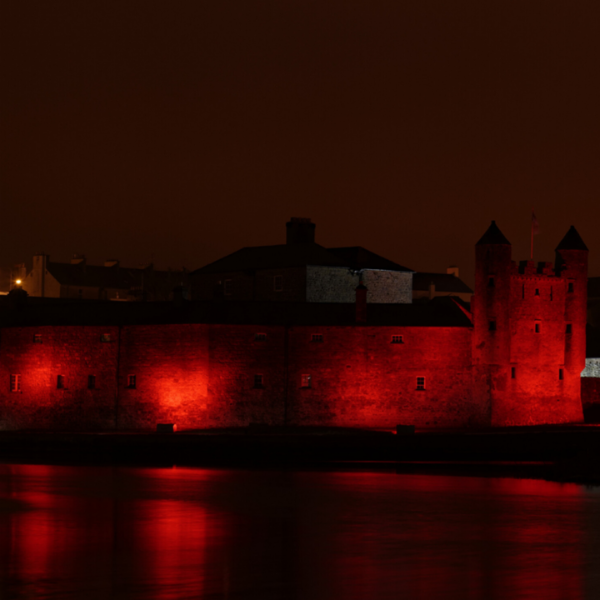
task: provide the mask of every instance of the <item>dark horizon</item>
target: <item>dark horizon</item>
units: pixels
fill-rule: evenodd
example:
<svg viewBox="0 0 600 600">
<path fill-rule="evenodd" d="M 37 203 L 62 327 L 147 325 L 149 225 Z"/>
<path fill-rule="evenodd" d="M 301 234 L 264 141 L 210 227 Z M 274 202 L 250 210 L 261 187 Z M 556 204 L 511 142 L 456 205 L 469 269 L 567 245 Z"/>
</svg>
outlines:
<svg viewBox="0 0 600 600">
<path fill-rule="evenodd" d="M 3 136 L 0 182 L 4 226 L 0 256 L 3 267 L 28 260 L 39 250 L 62 262 L 78 251 L 96 264 L 113 257 L 130 266 L 153 261 L 160 267 L 195 269 L 245 246 L 285 243 L 285 223 L 291 217 L 310 217 L 317 224 L 316 241 L 326 247 L 359 245 L 415 270 L 443 272 L 451 264 L 459 266 L 461 278 L 472 285 L 474 272 L 474 245 L 494 219 L 512 244 L 515 260 L 529 259 L 531 211 L 534 207 L 542 229 L 536 241 L 535 261 L 554 261 L 554 248 L 573 224 L 590 249 L 590 275 L 600 275 L 598 157 L 600 88 L 597 77 L 600 45 L 595 29 L 600 17 L 600 6 L 589 1 L 568 6 L 558 1 L 483 6 L 475 2 L 406 5 L 393 2 L 276 3 L 264 0 L 231 4 L 182 2 L 172 6 L 154 2 L 33 3 L 5 5 L 0 9 L 0 68 L 5 86 L 1 97 L 0 126 Z"/>
</svg>

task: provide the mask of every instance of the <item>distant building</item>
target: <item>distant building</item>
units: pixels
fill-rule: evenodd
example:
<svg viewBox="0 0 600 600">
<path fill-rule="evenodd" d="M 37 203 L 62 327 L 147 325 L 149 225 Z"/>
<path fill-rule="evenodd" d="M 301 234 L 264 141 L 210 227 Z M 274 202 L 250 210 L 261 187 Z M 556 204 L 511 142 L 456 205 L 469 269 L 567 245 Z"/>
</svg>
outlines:
<svg viewBox="0 0 600 600">
<path fill-rule="evenodd" d="M 145 268 L 122 268 L 118 260 L 107 260 L 103 266 L 88 265 L 84 256 L 76 255 L 70 263 L 51 262 L 48 255 L 40 254 L 33 257 L 33 267 L 23 280 L 22 287 L 32 297 L 85 299 L 92 300 L 149 300 L 153 301 L 170 299 L 174 288 L 179 286 L 188 287 L 188 273 L 184 271 L 155 271 L 151 265 Z"/>
<path fill-rule="evenodd" d="M 246 247 L 192 272 L 192 295 L 195 300 L 313 302 L 326 302 L 351 303 L 355 301 L 355 290 L 360 281 L 368 288 L 368 303 L 412 303 L 412 279 L 413 271 L 361 247 L 325 248 L 315 242 L 315 224 L 309 219 L 292 218 L 287 224 L 286 244 L 260 247 Z"/>
<path fill-rule="evenodd" d="M 459 271 L 457 267 L 449 267 L 446 273 L 438 273 L 416 272 L 413 276 L 413 301 L 426 300 L 430 300 L 436 297 L 445 296 L 455 296 L 466 302 L 470 302 L 474 291 L 464 283 L 459 277 Z"/>
</svg>

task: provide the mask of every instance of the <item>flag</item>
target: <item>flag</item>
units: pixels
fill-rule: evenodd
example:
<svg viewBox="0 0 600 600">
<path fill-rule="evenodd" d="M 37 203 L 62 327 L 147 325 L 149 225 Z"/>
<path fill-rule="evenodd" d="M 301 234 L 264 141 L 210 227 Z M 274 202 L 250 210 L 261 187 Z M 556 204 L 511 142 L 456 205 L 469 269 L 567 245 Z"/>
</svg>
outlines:
<svg viewBox="0 0 600 600">
<path fill-rule="evenodd" d="M 536 235 L 540 233 L 540 229 L 539 222 L 534 212 L 532 210 L 532 220 L 531 225 L 532 231 L 532 235 Z"/>
</svg>

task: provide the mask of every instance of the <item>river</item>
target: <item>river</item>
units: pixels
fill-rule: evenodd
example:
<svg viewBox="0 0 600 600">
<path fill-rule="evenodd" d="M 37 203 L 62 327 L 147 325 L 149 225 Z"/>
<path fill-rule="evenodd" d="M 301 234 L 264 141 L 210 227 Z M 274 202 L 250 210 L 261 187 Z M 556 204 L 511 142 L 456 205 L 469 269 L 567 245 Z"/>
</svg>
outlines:
<svg viewBox="0 0 600 600">
<path fill-rule="evenodd" d="M 440 476 L 352 471 L 276 471 L 20 465 L 0 465 L 0 599 L 181 599 L 185 598 L 353 600 L 382 599 L 518 599 L 571 600 L 600 598 L 600 488 L 523 479 Z"/>
</svg>

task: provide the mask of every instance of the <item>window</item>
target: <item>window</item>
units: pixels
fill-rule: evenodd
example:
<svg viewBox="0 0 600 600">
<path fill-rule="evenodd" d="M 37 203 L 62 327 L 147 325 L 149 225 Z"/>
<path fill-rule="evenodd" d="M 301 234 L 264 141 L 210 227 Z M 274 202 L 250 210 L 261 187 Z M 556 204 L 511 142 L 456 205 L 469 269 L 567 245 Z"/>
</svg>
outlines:
<svg viewBox="0 0 600 600">
<path fill-rule="evenodd" d="M 19 374 L 11 374 L 10 377 L 10 391 L 13 392 L 20 392 L 21 390 L 21 375 Z"/>
<path fill-rule="evenodd" d="M 402 344 L 403 342 L 403 336 L 401 335 L 392 335 L 391 342 L 393 344 Z"/>
<path fill-rule="evenodd" d="M 416 390 L 424 390 L 426 389 L 425 385 L 426 381 L 426 378 L 424 377 L 417 377 Z"/>
<path fill-rule="evenodd" d="M 127 378 L 127 388 L 132 389 L 136 389 L 137 386 L 136 375 L 130 374 Z"/>
<path fill-rule="evenodd" d="M 322 343 L 323 341 L 323 334 L 312 334 L 311 338 L 311 342 L 318 343 Z"/>
<path fill-rule="evenodd" d="M 35 343 L 39 343 L 39 344 L 43 343 L 42 336 L 41 334 L 34 334 L 33 338 L 33 342 Z"/>
<path fill-rule="evenodd" d="M 540 323 L 535 323 L 535 333 L 540 333 Z"/>
<path fill-rule="evenodd" d="M 255 341 L 266 341 L 267 337 L 266 333 L 256 333 L 254 337 Z"/>
<path fill-rule="evenodd" d="M 224 286 L 223 291 L 224 289 L 224 295 L 232 295 L 233 291 L 233 283 L 232 279 L 228 279 L 224 280 Z"/>
<path fill-rule="evenodd" d="M 511 367 L 511 379 L 516 379 L 516 367 Z"/>
<path fill-rule="evenodd" d="M 495 278 L 494 276 L 490 276 L 488 279 L 488 287 L 495 287 Z"/>
<path fill-rule="evenodd" d="M 273 291 L 278 292 L 284 291 L 283 290 L 283 276 L 279 275 L 273 277 Z"/>
<path fill-rule="evenodd" d="M 490 320 L 489 323 L 489 328 L 488 326 L 489 331 L 496 331 L 496 321 L 494 320 Z"/>
<path fill-rule="evenodd" d="M 57 389 L 65 389 L 65 379 L 63 375 L 58 375 L 57 378 Z"/>
<path fill-rule="evenodd" d="M 563 380 L 564 378 L 564 371 L 561 367 L 559 370 L 559 380 Z"/>
<path fill-rule="evenodd" d="M 535 291 L 535 296 L 540 296 L 540 292 L 538 288 L 536 288 Z"/>
<path fill-rule="evenodd" d="M 572 334 L 572 324 L 568 323 L 567 325 L 566 323 L 566 334 Z"/>
<path fill-rule="evenodd" d="M 311 375 L 309 374 L 302 374 L 301 377 L 301 387 L 304 388 L 311 388 Z"/>
<path fill-rule="evenodd" d="M 574 291 L 574 286 L 573 282 L 569 282 L 568 285 L 568 293 L 573 293 Z"/>
<path fill-rule="evenodd" d="M 112 341 L 112 337 L 111 334 L 105 333 L 100 336 L 100 341 L 103 343 L 109 343 Z"/>
<path fill-rule="evenodd" d="M 264 379 L 262 374 L 255 374 L 254 377 L 254 383 L 253 387 L 256 389 L 260 389 L 264 388 Z"/>
<path fill-rule="evenodd" d="M 88 389 L 96 389 L 96 376 L 94 375 L 88 375 Z"/>
</svg>

